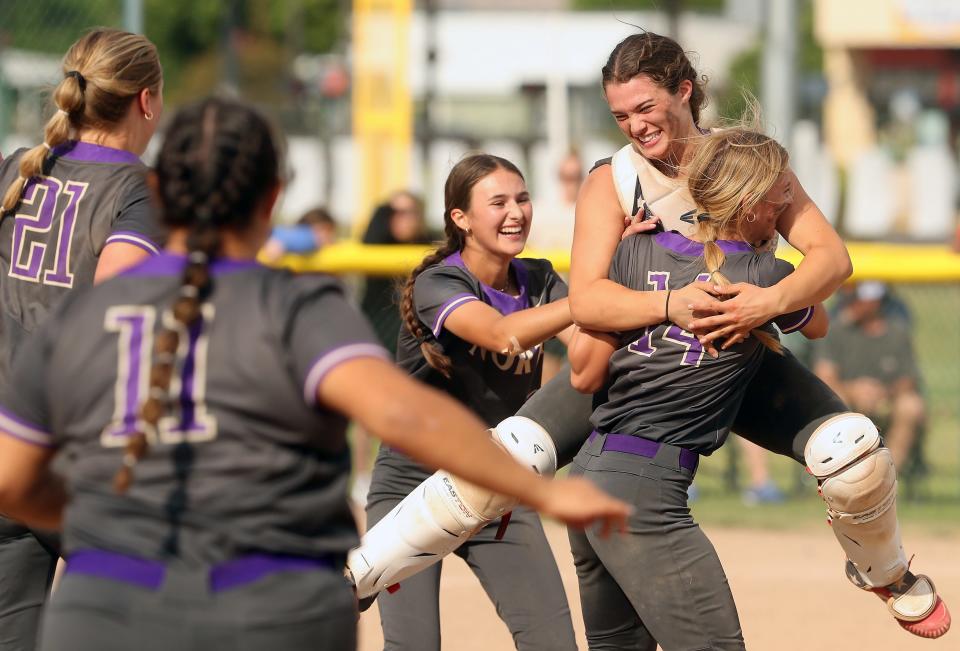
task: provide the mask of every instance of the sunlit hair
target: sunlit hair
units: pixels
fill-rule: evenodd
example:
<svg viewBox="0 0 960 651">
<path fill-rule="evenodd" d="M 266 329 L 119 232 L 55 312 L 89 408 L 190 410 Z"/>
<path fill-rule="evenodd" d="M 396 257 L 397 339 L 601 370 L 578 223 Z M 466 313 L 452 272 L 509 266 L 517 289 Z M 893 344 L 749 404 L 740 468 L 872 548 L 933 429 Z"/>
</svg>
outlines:
<svg viewBox="0 0 960 651">
<path fill-rule="evenodd" d="M 156 47 L 144 36 L 113 29 L 96 29 L 83 36 L 71 46 L 62 61 L 63 78 L 53 90 L 52 99 L 56 111 L 46 124 L 44 131 L 44 143 L 27 151 L 20 160 L 19 177 L 6 189 L 0 209 L 4 215 L 13 210 L 19 202 L 24 188 L 28 180 L 43 174 L 44 165 L 51 150 L 69 139 L 72 131 L 86 128 L 109 129 L 123 121 L 131 104 L 142 90 L 147 89 L 158 94 L 162 83 L 162 71 Z"/>
<path fill-rule="evenodd" d="M 451 215 L 453 210 L 459 209 L 465 212 L 469 210 L 473 188 L 482 180 L 497 170 L 502 169 L 515 174 L 523 179 L 521 171 L 511 161 L 493 155 L 480 153 L 467 156 L 456 164 L 448 175 L 445 185 L 444 231 L 447 238 L 438 249 L 427 255 L 413 271 L 402 287 L 400 302 L 401 317 L 405 327 L 420 343 L 421 350 L 427 363 L 445 376 L 450 377 L 451 363 L 429 331 L 425 330 L 416 313 L 414 302 L 414 289 L 416 278 L 427 268 L 438 263 L 448 256 L 464 249 L 466 234 L 454 222 Z"/>
<path fill-rule="evenodd" d="M 704 262 L 713 282 L 723 287 L 732 283 L 719 272 L 726 256 L 716 241 L 725 237 L 745 240 L 741 232 L 750 212 L 774 186 L 788 168 L 788 155 L 785 149 L 773 139 L 759 132 L 744 128 L 726 128 L 698 138 L 692 155 L 685 167 L 690 194 L 699 211 L 696 232 L 697 239 L 704 243 Z M 765 332 L 754 329 L 753 334 L 766 346 L 778 352 L 783 350 L 778 340 Z"/>
<path fill-rule="evenodd" d="M 683 80 L 689 80 L 693 86 L 689 103 L 694 123 L 699 124 L 702 109 L 706 106 L 707 98 L 705 91 L 706 77 L 698 75 L 682 47 L 674 39 L 651 32 L 644 32 L 629 36 L 620 42 L 609 55 L 607 63 L 602 69 L 602 83 L 604 90 L 609 83 L 625 83 L 640 75 L 647 76 L 659 86 L 674 94 L 678 92 L 680 84 Z"/>
</svg>

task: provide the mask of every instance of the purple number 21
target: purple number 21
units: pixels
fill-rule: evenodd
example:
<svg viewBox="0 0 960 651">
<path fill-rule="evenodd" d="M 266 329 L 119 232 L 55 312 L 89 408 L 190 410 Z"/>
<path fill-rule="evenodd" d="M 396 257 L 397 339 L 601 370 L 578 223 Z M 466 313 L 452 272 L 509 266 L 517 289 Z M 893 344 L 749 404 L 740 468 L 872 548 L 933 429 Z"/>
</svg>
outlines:
<svg viewBox="0 0 960 651">
<path fill-rule="evenodd" d="M 52 177 L 41 177 L 29 182 L 21 201 L 21 208 L 36 206 L 36 214 L 16 213 L 13 232 L 9 276 L 31 282 L 69 288 L 73 286 L 74 275 L 70 270 L 71 243 L 79 205 L 88 187 L 87 183 L 68 181 L 64 183 Z M 53 247 L 52 269 L 42 270 L 47 249 Z M 62 194 L 69 196 L 60 216 L 56 221 L 56 210 L 59 199 Z M 55 242 L 51 244 L 45 236 L 58 226 L 59 228 Z M 28 233 L 42 234 L 40 238 L 29 241 Z"/>
</svg>

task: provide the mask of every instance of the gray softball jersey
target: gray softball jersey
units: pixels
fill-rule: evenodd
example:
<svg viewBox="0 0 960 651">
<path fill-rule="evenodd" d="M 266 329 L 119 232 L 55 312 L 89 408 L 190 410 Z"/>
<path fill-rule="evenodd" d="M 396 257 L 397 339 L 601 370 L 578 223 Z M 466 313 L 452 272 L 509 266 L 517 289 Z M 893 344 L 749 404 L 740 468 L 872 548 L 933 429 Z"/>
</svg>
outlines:
<svg viewBox="0 0 960 651">
<path fill-rule="evenodd" d="M 487 351 L 461 339 L 444 328 L 445 321 L 456 309 L 474 301 L 484 302 L 505 315 L 529 308 L 547 304 L 567 296 L 567 286 L 553 269 L 549 261 L 541 259 L 515 259 L 510 265 L 521 294 L 515 297 L 483 284 L 467 270 L 458 252 L 420 273 L 415 282 L 414 299 L 416 314 L 429 338 L 437 341 L 452 363 L 451 380 L 428 365 L 420 349 L 420 343 L 405 327 L 400 332 L 397 357 L 398 364 L 412 375 L 450 394 L 491 426 L 516 412 L 530 394 L 540 386 L 542 371 L 542 346 L 538 345 L 515 357 Z"/>
<path fill-rule="evenodd" d="M 101 251 L 110 242 L 126 242 L 156 255 L 162 235 L 162 229 L 152 208 L 145 179 L 146 168 L 134 153 L 83 142 L 68 142 L 53 149 L 46 163 L 44 175 L 28 180 L 16 209 L 0 221 L 0 341 L 0 384 L 8 382 L 11 355 L 18 349 L 24 336 L 36 329 L 56 303 L 72 289 L 91 285 Z M 4 191 L 18 178 L 20 161 L 27 150 L 21 149 L 0 163 L 0 190 Z"/>
<path fill-rule="evenodd" d="M 365 320 L 349 305 L 338 282 L 326 276 L 296 276 L 246 261 L 218 260 L 212 264 L 213 290 L 200 320 L 188 329 L 174 323 L 168 309 L 178 292 L 186 258 L 163 253 L 97 287 L 69 294 L 19 354 L 14 369 L 16 380 L 0 401 L 0 429 L 34 444 L 57 447 L 67 460 L 65 473 L 71 497 L 65 512 L 64 543 L 68 553 L 80 549 L 99 549 L 151 559 L 177 557 L 189 563 L 216 563 L 251 552 L 302 555 L 344 554 L 359 541 L 345 495 L 350 462 L 345 436 L 346 418 L 315 403 L 317 388 L 329 371 L 345 361 L 361 357 L 388 357 Z M 136 430 L 137 407 L 147 392 L 154 335 L 163 324 L 181 328 L 180 347 L 170 391 L 175 401 L 169 417 L 161 420 L 157 440 L 136 467 L 134 481 L 127 495 L 117 496 L 110 483 L 120 465 L 126 438 Z"/>
<path fill-rule="evenodd" d="M 669 322 L 618 334 L 619 344 L 610 361 L 609 384 L 606 401 L 596 408 L 591 420 L 596 429 L 604 433 L 629 434 L 682 447 L 703 454 L 709 454 L 723 444 L 750 382 L 762 362 L 763 347 L 755 337 L 721 352 L 718 360 L 709 356 L 692 334 Z M 620 244 L 611 263 L 609 279 L 634 290 L 649 291 L 681 288 L 693 281 L 709 279 L 702 257 L 703 245 L 673 231 L 651 235 L 633 235 Z M 793 266 L 769 253 L 758 253 L 746 243 L 726 240 L 718 242 L 726 257 L 720 271 L 732 282 L 745 282 L 764 287 L 774 285 L 793 271 Z M 801 328 L 812 318 L 813 307 L 776 318 L 775 322 L 783 333 Z"/>
<path fill-rule="evenodd" d="M 504 315 L 555 301 L 567 296 L 567 286 L 547 260 L 520 258 L 511 261 L 511 269 L 520 291 L 519 296 L 513 296 L 483 284 L 467 270 L 459 253 L 455 253 L 418 275 L 413 289 L 416 314 L 428 340 L 437 342 L 452 362 L 451 378 L 446 378 L 427 363 L 420 349 L 420 342 L 403 326 L 400 331 L 397 353 L 398 365 L 416 378 L 448 394 L 469 409 L 491 427 L 516 412 L 532 392 L 540 387 L 542 372 L 542 344 L 516 356 L 490 352 L 461 339 L 444 328 L 445 321 L 455 310 L 473 301 L 486 303 Z M 380 446 L 370 499 L 384 491 L 402 496 L 413 490 L 432 473 L 405 455 L 387 446 Z"/>
</svg>

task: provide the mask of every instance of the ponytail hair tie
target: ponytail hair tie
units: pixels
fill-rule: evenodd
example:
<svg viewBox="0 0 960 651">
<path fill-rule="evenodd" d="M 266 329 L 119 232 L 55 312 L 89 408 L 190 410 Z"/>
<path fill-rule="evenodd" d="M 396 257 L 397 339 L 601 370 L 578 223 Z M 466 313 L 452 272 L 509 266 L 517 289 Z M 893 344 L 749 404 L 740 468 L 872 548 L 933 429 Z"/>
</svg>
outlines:
<svg viewBox="0 0 960 651">
<path fill-rule="evenodd" d="M 58 114 L 62 115 L 69 118 L 70 117 L 70 113 L 68 111 L 61 109 L 58 108 L 57 113 Z"/>
<path fill-rule="evenodd" d="M 48 143 L 44 141 L 42 144 L 43 147 L 48 151 L 52 149 L 51 145 Z"/>
<path fill-rule="evenodd" d="M 701 222 L 699 223 L 710 221 L 712 218 L 710 214 L 708 213 L 699 213 L 696 218 L 697 222 Z"/>
<path fill-rule="evenodd" d="M 81 92 L 85 92 L 87 84 L 86 80 L 80 72 L 76 70 L 72 70 L 65 73 L 65 78 L 69 77 L 73 77 L 77 82 L 81 90 Z"/>
</svg>

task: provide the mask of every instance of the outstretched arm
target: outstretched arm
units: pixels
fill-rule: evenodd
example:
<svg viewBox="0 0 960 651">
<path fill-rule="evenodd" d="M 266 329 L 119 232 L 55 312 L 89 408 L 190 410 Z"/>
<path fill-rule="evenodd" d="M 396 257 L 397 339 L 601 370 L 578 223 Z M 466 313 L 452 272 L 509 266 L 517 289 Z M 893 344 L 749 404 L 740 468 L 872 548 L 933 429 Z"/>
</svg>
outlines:
<svg viewBox="0 0 960 651">
<path fill-rule="evenodd" d="M 54 455 L 54 449 L 29 443 L 4 432 L 0 434 L 0 512 L 32 527 L 55 530 L 60 528 L 63 507 L 66 502 L 66 493 L 62 480 L 50 470 L 50 463 Z"/>
<path fill-rule="evenodd" d="M 514 337 L 520 350 L 512 351 L 519 353 L 555 336 L 570 326 L 572 322 L 567 298 L 563 298 L 545 305 L 526 309 L 506 315 L 502 314 L 490 306 L 480 301 L 471 301 L 458 308 L 449 315 L 442 327 L 460 338 L 487 350 L 500 353 L 514 350 Z"/>
</svg>

